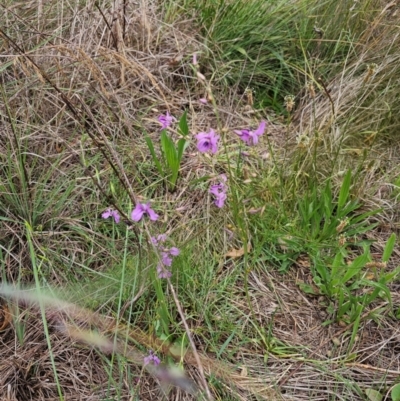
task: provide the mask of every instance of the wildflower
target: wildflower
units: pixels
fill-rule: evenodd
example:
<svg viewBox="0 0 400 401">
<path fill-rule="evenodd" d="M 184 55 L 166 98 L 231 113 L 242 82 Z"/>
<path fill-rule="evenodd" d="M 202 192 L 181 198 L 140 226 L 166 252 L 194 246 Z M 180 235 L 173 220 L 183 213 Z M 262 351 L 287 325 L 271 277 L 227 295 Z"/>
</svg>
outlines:
<svg viewBox="0 0 400 401">
<path fill-rule="evenodd" d="M 117 210 L 113 210 L 110 208 L 107 209 L 107 210 L 103 212 L 101 216 L 102 216 L 103 219 L 106 219 L 110 217 L 113 217 L 116 224 L 118 224 L 120 220 L 120 216 L 118 211 Z"/>
<path fill-rule="evenodd" d="M 177 121 L 175 117 L 171 116 L 168 111 L 167 111 L 166 115 L 161 115 L 158 117 L 158 121 L 160 122 L 162 126 L 161 127 L 162 130 L 165 129 L 171 125 L 172 123 Z"/>
<path fill-rule="evenodd" d="M 218 184 L 212 185 L 209 192 L 215 197 L 214 203 L 218 208 L 222 208 L 224 205 L 224 203 L 227 198 L 227 193 L 226 195 L 227 189 L 225 183 L 227 180 L 227 178 L 225 174 L 224 174 L 220 176 L 221 182 Z"/>
<path fill-rule="evenodd" d="M 156 237 L 151 237 L 151 241 L 153 245 L 157 246 L 165 242 L 167 238 L 166 234 L 161 234 Z"/>
<path fill-rule="evenodd" d="M 144 360 L 144 365 L 147 365 L 152 363 L 156 366 L 158 366 L 159 365 L 161 361 L 160 360 L 154 353 L 151 349 L 148 356 L 144 357 L 143 362 Z"/>
<path fill-rule="evenodd" d="M 163 245 L 167 238 L 166 234 L 162 234 L 155 237 L 151 237 L 151 242 L 157 247 L 160 252 L 160 261 L 157 266 L 157 272 L 159 278 L 168 278 L 172 276 L 172 274 L 166 267 L 171 267 L 174 258 L 180 254 L 180 250 L 176 247 L 167 248 Z"/>
<path fill-rule="evenodd" d="M 257 129 L 253 131 L 245 129 L 241 130 L 236 130 L 234 131 L 246 144 L 251 145 L 256 145 L 258 142 L 259 137 L 264 134 L 266 123 L 265 121 L 261 121 Z"/>
<path fill-rule="evenodd" d="M 207 98 L 201 98 L 200 97 L 199 102 L 203 104 L 207 104 L 208 102 Z"/>
<path fill-rule="evenodd" d="M 146 203 L 148 204 L 144 204 L 138 203 L 133 211 L 132 210 L 131 216 L 132 220 L 137 221 L 137 222 L 141 220 L 143 216 L 143 215 L 148 214 L 150 220 L 155 221 L 160 217 L 158 216 L 150 206 L 150 202 Z"/>
<path fill-rule="evenodd" d="M 218 150 L 218 143 L 220 136 L 216 134 L 214 130 L 210 129 L 209 133 L 201 132 L 196 135 L 197 141 L 198 139 L 197 147 L 200 152 L 205 153 L 210 151 L 211 153 L 215 154 Z"/>
<path fill-rule="evenodd" d="M 169 250 L 170 255 L 174 256 L 178 256 L 180 254 L 180 250 L 179 249 L 175 247 L 171 247 Z"/>
<path fill-rule="evenodd" d="M 157 267 L 157 273 L 159 278 L 164 279 L 170 278 L 172 275 L 172 273 L 168 270 L 161 264 L 158 264 Z"/>
<path fill-rule="evenodd" d="M 193 65 L 197 65 L 198 64 L 197 59 L 197 53 L 194 53 L 193 55 L 193 59 L 192 63 Z"/>
<path fill-rule="evenodd" d="M 163 265 L 166 266 L 170 267 L 172 264 L 172 258 L 169 254 L 168 252 L 162 252 L 161 255 L 161 260 Z"/>
</svg>

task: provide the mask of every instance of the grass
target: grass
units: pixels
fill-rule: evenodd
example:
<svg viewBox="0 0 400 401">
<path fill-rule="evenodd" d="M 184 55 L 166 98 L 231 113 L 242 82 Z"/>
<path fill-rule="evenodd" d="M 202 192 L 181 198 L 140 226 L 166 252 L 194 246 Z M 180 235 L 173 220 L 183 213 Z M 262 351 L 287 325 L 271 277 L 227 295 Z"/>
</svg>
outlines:
<svg viewBox="0 0 400 401">
<path fill-rule="evenodd" d="M 399 225 L 398 101 L 397 82 L 399 78 L 397 6 L 376 0 L 364 2 L 297 0 L 291 2 L 250 0 L 240 2 L 167 0 L 110 5 L 106 2 L 38 2 L 38 8 L 9 1 L 1 6 L 5 16 L 0 26 L 1 65 L 0 150 L 1 353 L 0 394 L 10 400 L 43 399 L 207 399 L 226 400 L 341 399 L 346 400 L 395 399 L 398 382 L 397 333 L 400 305 L 398 286 L 400 269 L 398 241 Z M 181 253 L 173 258 L 170 279 L 158 279 L 156 268 L 162 256 L 149 237 L 165 233 L 169 236 L 161 251 L 177 246 Z M 214 128 L 221 137 L 216 155 L 198 153 L 195 134 Z M 261 120 L 267 121 L 267 129 L 257 146 L 248 147 L 233 131 L 257 127 Z M 220 181 L 220 174 L 227 174 L 228 197 L 223 208 L 217 208 L 209 189 Z M 136 204 L 149 201 L 160 219 L 132 222 L 131 213 Z M 168 112 L 180 121 L 161 133 L 158 115 Z M 121 223 L 100 217 L 108 207 L 120 212 Z M 151 349 L 162 361 L 163 365 L 143 364 Z M 193 65 L 193 53 L 197 53 L 198 64 Z"/>
</svg>

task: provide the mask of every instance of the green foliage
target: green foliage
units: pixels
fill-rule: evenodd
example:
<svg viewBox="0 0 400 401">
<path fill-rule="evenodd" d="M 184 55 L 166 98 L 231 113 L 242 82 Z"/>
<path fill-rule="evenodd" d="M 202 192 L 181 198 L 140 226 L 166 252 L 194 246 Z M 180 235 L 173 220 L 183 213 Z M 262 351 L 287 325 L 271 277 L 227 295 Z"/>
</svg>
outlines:
<svg viewBox="0 0 400 401">
<path fill-rule="evenodd" d="M 391 391 L 391 395 L 392 401 L 400 401 L 400 384 L 396 384 L 392 389 Z"/>
<path fill-rule="evenodd" d="M 381 393 L 378 391 L 371 388 L 369 388 L 365 390 L 365 393 L 369 401 L 382 401 L 383 397 Z"/>
<path fill-rule="evenodd" d="M 178 128 L 178 132 L 182 137 L 175 143 L 171 136 L 168 134 L 166 129 L 161 130 L 160 138 L 161 162 L 157 156 L 153 142 L 149 136 L 145 134 L 145 139 L 154 163 L 159 173 L 168 183 L 170 189 L 172 192 L 175 188 L 179 173 L 182 158 L 184 151 L 188 145 L 187 137 L 189 133 L 189 130 L 187 122 L 187 112 L 185 112 L 179 120 Z"/>
<path fill-rule="evenodd" d="M 351 55 L 357 58 L 365 48 L 362 44 L 363 35 L 371 22 L 377 17 L 379 8 L 377 0 L 366 1 L 351 10 L 347 2 L 322 2 L 318 0 L 301 0 L 294 3 L 283 0 L 266 1 L 262 0 L 235 1 L 207 0 L 200 2 L 193 0 L 180 0 L 186 10 L 194 10 L 200 19 L 200 26 L 204 28 L 207 46 L 214 57 L 211 61 L 215 76 L 230 85 L 235 84 L 243 90 L 247 88 L 254 89 L 257 102 L 260 107 L 271 107 L 280 113 L 284 112 L 284 99 L 286 95 L 297 95 L 304 85 L 304 81 L 316 81 L 320 77 L 329 82 L 331 76 L 343 68 L 343 61 Z"/>
<path fill-rule="evenodd" d="M 370 250 L 371 241 L 366 240 L 361 237 L 377 225 L 368 223 L 369 216 L 377 214 L 379 210 L 360 212 L 362 204 L 351 196 L 352 176 L 349 170 L 345 175 L 337 195 L 333 193 L 331 180 L 327 181 L 322 191 L 318 191 L 318 184 L 311 180 L 310 187 L 296 202 L 296 214 L 289 214 L 288 205 L 280 204 L 286 211 L 275 217 L 269 213 L 262 229 L 268 241 L 259 252 L 256 245 L 255 252 L 265 260 L 270 260 L 283 272 L 293 265 L 300 256 L 308 260 L 316 288 L 302 282 L 299 287 L 308 294 L 324 294 L 330 303 L 330 311 L 335 315 L 335 319 L 354 323 L 360 318 L 364 309 L 378 298 L 386 299 L 390 305 L 391 299 L 388 284 L 397 278 L 400 272 L 400 268 L 387 272 L 383 269 L 374 271 L 374 280 L 367 273 L 367 267 L 372 261 Z M 388 240 L 383 253 L 382 260 L 378 262 L 385 265 L 392 255 L 397 238 L 393 233 Z"/>
</svg>

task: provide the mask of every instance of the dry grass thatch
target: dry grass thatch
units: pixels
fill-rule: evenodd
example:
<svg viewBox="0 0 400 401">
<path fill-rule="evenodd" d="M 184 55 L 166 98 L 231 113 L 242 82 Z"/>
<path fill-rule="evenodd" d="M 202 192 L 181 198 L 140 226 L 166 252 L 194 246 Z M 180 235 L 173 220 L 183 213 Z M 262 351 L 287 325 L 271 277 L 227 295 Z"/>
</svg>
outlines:
<svg viewBox="0 0 400 401">
<path fill-rule="evenodd" d="M 107 182 L 115 165 L 122 181 L 118 196 L 125 190 L 140 199 L 142 189 L 152 184 L 146 177 L 154 173 L 142 137 L 144 129 L 154 138 L 158 133 L 157 116 L 167 110 L 176 116 L 189 109 L 191 132 L 199 132 L 217 124 L 233 129 L 254 125 L 260 118 L 236 86 L 212 92 L 217 102 L 218 118 L 210 104 L 202 106 L 197 99 L 211 95 L 195 76 L 191 66 L 192 54 L 204 50 L 193 20 L 179 18 L 172 26 L 161 21 L 160 5 L 155 1 L 124 2 L 66 2 L 40 0 L 0 5 L 3 17 L 0 27 L 2 101 L 0 105 L 1 185 L 7 209 L 0 230 L 4 277 L 10 282 L 32 282 L 31 255 L 23 221 L 32 224 L 35 246 L 53 253 L 55 264 L 43 267 L 55 286 L 66 284 L 69 274 L 82 275 L 78 267 L 85 265 L 93 271 L 101 271 L 116 258 L 108 249 L 107 236 L 95 230 L 83 216 L 98 210 L 100 195 L 108 194 Z M 364 312 L 354 345 L 348 349 L 352 326 L 322 325 L 327 318 L 322 297 L 307 296 L 297 288 L 299 281 L 311 283 L 309 267 L 298 264 L 296 273 L 284 277 L 255 268 L 248 277 L 250 306 L 243 292 L 244 282 L 238 281 L 232 291 L 232 303 L 246 317 L 240 330 L 253 332 L 252 318 L 264 329 L 252 346 L 237 347 L 223 363 L 212 353 L 203 352 L 201 338 L 196 339 L 201 363 L 213 394 L 220 399 L 262 400 L 292 400 L 363 399 L 366 389 L 375 386 L 384 391 L 397 382 L 400 372 L 398 323 L 383 302 L 377 302 Z M 201 376 L 194 353 L 190 351 L 177 356 L 168 342 L 159 340 L 142 329 L 125 326 L 118 317 L 105 316 L 72 304 L 60 306 L 48 304 L 42 314 L 39 299 L 27 303 L 17 291 L 0 308 L 0 398 L 8 401 L 59 400 L 57 379 L 65 400 L 150 400 L 159 399 L 192 400 L 200 397 L 197 391 Z M 269 121 L 269 137 L 259 149 L 265 170 L 272 165 L 271 153 L 284 160 L 301 148 L 306 155 L 311 147 L 295 141 L 298 137 L 318 142 L 321 158 L 343 146 L 343 170 L 355 160 L 346 158 L 353 148 L 354 132 L 360 132 L 363 146 L 373 148 L 385 107 L 379 94 L 390 76 L 398 71 L 398 55 L 392 55 L 368 70 L 363 69 L 366 61 L 371 62 L 369 49 L 360 58 L 349 63 L 329 85 L 329 93 L 315 77 L 310 77 L 320 91 L 314 96 L 302 97 L 288 122 Z M 182 166 L 182 182 L 174 194 L 153 190 L 165 204 L 175 202 L 175 211 L 169 216 L 168 227 L 174 227 L 183 240 L 198 229 L 209 206 L 198 189 L 186 190 L 190 181 L 215 172 L 208 158 L 198 158 L 190 148 Z M 367 198 L 367 184 L 360 189 L 360 197 L 365 196 L 366 207 L 384 206 L 374 251 L 379 254 L 391 232 L 399 229 L 399 207 L 390 195 L 393 189 L 384 179 L 376 180 L 378 171 L 385 168 L 388 176 L 398 174 L 398 145 L 388 149 L 383 140 L 374 147 L 374 162 L 364 180 L 376 189 L 373 196 Z M 142 348 L 155 349 L 185 365 L 186 375 L 174 377 L 170 370 L 144 370 Z M 371 30 L 376 49 L 388 40 L 378 26 Z M 399 287 L 395 284 L 390 288 L 395 308 L 400 308 Z M 364 119 L 364 108 L 376 109 L 378 117 L 372 121 Z M 234 139 L 226 134 L 227 151 L 236 150 Z M 217 170 L 225 171 L 230 161 L 221 156 Z M 249 175 L 259 167 L 248 158 Z M 221 275 L 229 273 L 229 263 L 225 263 Z M 44 316 L 48 322 L 49 337 L 43 324 Z M 131 253 L 138 251 L 139 245 L 133 244 Z M 175 386 L 171 391 L 164 381 Z M 393 259 L 400 260 L 397 249 Z"/>
</svg>

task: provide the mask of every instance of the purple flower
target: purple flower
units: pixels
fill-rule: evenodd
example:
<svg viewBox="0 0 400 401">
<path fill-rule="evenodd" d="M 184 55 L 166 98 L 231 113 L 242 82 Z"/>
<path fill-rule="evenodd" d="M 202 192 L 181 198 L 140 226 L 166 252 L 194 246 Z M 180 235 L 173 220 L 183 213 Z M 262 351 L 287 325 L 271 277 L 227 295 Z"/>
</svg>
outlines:
<svg viewBox="0 0 400 401">
<path fill-rule="evenodd" d="M 103 219 L 106 219 L 110 217 L 113 217 L 116 224 L 118 224 L 120 220 L 120 216 L 118 211 L 117 210 L 113 210 L 110 208 L 107 209 L 107 210 L 103 212 L 101 216 L 102 216 Z"/>
<path fill-rule="evenodd" d="M 251 137 L 250 136 L 250 131 L 246 129 L 242 129 L 244 130 L 237 130 L 233 131 L 238 135 L 239 135 L 240 139 L 241 139 L 246 143 L 248 143 Z"/>
<path fill-rule="evenodd" d="M 158 121 L 162 124 L 161 129 L 165 129 L 171 125 L 172 123 L 177 121 L 175 117 L 171 116 L 168 111 L 167 111 L 166 115 L 161 115 L 158 117 Z"/>
<path fill-rule="evenodd" d="M 200 152 L 204 153 L 209 151 L 214 154 L 218 151 L 218 141 L 220 137 L 219 134 L 218 136 L 212 128 L 208 133 L 202 132 L 196 135 L 197 141 L 198 139 L 197 147 Z"/>
<path fill-rule="evenodd" d="M 144 214 L 148 214 L 150 220 L 155 221 L 160 217 L 156 214 L 153 209 L 150 208 L 150 202 L 146 203 L 148 204 L 144 204 L 138 203 L 133 211 L 132 210 L 131 216 L 132 220 L 137 221 L 137 222 L 141 220 Z"/>
<path fill-rule="evenodd" d="M 208 102 L 207 98 L 201 98 L 200 97 L 199 102 L 203 104 L 207 104 Z"/>
<path fill-rule="evenodd" d="M 172 273 L 168 270 L 161 264 L 158 264 L 157 269 L 157 273 L 159 278 L 164 279 L 170 278 L 172 275 Z"/>
<path fill-rule="evenodd" d="M 155 355 L 153 351 L 150 350 L 148 356 L 144 357 L 143 362 L 144 360 L 144 365 L 147 365 L 152 363 L 156 366 L 158 366 L 160 363 L 161 362 L 159 358 Z"/>
<path fill-rule="evenodd" d="M 151 241 L 158 249 L 160 253 L 160 261 L 157 266 L 157 273 L 159 278 L 168 278 L 172 276 L 172 273 L 166 268 L 171 266 L 174 258 L 180 254 L 180 250 L 176 247 L 167 248 L 163 245 L 167 238 L 166 234 L 162 234 L 155 237 L 151 237 Z"/>
<path fill-rule="evenodd" d="M 234 132 L 247 144 L 251 146 L 252 145 L 256 145 L 258 142 L 259 137 L 264 134 L 266 123 L 265 121 L 261 121 L 258 128 L 257 129 L 253 131 L 245 129 L 241 130 L 235 130 Z"/>
<path fill-rule="evenodd" d="M 151 237 L 151 242 L 156 246 L 165 242 L 167 238 L 166 234 L 161 234 L 156 237 Z"/>
<path fill-rule="evenodd" d="M 170 255 L 174 256 L 178 256 L 180 254 L 180 250 L 179 249 L 175 247 L 171 247 L 169 250 Z"/>
<path fill-rule="evenodd" d="M 161 255 L 161 260 L 163 265 L 166 266 L 170 267 L 172 264 L 172 259 L 169 254 L 168 252 L 162 252 Z"/>
<path fill-rule="evenodd" d="M 197 59 L 197 53 L 194 53 L 193 55 L 193 59 L 192 63 L 193 65 L 197 65 L 198 64 Z"/>
<path fill-rule="evenodd" d="M 227 197 L 226 193 L 223 192 L 215 193 L 211 190 L 213 190 L 213 187 L 210 191 L 215 197 L 214 203 L 218 208 L 222 208 L 224 205 L 224 203 L 227 198 Z"/>
<path fill-rule="evenodd" d="M 219 184 L 215 184 L 210 187 L 210 191 L 209 192 L 215 197 L 214 202 L 214 203 L 218 208 L 222 208 L 224 205 L 224 203 L 227 198 L 227 188 L 225 183 L 227 180 L 227 178 L 225 174 L 224 174 L 220 176 L 220 178 L 221 182 Z"/>
</svg>

